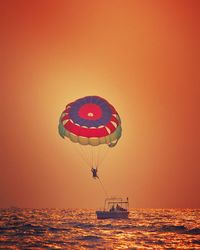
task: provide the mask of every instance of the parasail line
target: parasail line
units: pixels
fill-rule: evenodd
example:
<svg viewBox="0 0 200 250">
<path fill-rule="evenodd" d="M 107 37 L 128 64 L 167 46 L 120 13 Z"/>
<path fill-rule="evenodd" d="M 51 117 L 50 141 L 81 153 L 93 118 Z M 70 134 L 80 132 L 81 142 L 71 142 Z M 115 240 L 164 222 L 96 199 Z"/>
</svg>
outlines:
<svg viewBox="0 0 200 250">
<path fill-rule="evenodd" d="M 98 165 L 102 165 L 102 164 L 106 158 L 108 154 L 109 147 L 107 147 L 106 150 L 101 158 L 101 160 L 99 160 Z"/>
<path fill-rule="evenodd" d="M 98 179 L 101 185 L 103 191 L 106 197 L 108 197 L 108 195 L 99 177 L 98 178 Z"/>
<path fill-rule="evenodd" d="M 90 162 L 87 158 L 87 157 L 84 156 L 84 152 L 82 151 L 81 150 L 81 149 L 75 146 L 76 150 L 79 151 L 79 155 L 80 155 L 82 159 L 86 164 L 87 165 L 90 167 L 91 167 L 91 163 Z M 78 145 L 77 144 L 77 146 L 78 146 Z"/>
</svg>

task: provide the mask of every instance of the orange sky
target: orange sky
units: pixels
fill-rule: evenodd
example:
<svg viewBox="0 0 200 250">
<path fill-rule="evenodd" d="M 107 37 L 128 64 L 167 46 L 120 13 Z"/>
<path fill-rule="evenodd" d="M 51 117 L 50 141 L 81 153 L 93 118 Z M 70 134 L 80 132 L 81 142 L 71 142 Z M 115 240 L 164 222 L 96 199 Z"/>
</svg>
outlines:
<svg viewBox="0 0 200 250">
<path fill-rule="evenodd" d="M 200 207 L 199 191 L 200 163 L 199 103 L 200 93 L 200 44 L 199 19 L 200 5 L 199 1 L 127 1 L 115 0 L 98 1 L 88 0 L 84 1 L 18 0 L 8 0 L 0 2 L 1 16 L 1 95 L 0 184 L 0 207 L 14 206 L 27 207 L 74 207 L 93 208 L 102 206 L 104 196 L 100 184 L 92 179 L 90 172 L 70 141 L 61 139 L 57 133 L 58 119 L 66 104 L 80 97 L 88 95 L 100 95 L 114 105 L 122 119 L 123 136 L 116 147 L 112 149 L 99 170 L 99 174 L 104 185 L 109 194 L 129 196 L 131 207 L 182 207 Z"/>
</svg>

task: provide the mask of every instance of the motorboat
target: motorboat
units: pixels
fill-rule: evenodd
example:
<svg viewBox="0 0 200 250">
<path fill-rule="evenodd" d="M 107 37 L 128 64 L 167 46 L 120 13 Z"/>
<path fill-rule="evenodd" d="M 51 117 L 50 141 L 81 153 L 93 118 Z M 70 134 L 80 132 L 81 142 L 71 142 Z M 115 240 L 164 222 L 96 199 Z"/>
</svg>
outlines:
<svg viewBox="0 0 200 250">
<path fill-rule="evenodd" d="M 129 202 L 128 198 L 125 200 L 121 199 L 123 198 L 112 197 L 110 198 L 106 198 L 104 204 L 104 209 L 102 210 L 98 210 L 96 211 L 97 219 L 128 219 L 129 211 L 128 212 L 129 206 Z"/>
</svg>

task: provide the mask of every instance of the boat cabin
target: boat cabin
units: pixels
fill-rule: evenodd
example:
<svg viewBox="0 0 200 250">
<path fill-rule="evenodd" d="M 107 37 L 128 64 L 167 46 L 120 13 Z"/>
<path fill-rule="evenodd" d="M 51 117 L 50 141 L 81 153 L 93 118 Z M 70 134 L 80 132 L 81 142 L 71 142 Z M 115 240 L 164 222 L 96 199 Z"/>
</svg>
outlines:
<svg viewBox="0 0 200 250">
<path fill-rule="evenodd" d="M 111 197 L 112 198 L 107 198 L 105 199 L 104 208 L 103 210 L 96 211 L 97 217 L 99 219 L 115 218 L 122 219 L 120 218 L 127 219 L 129 214 L 128 207 L 129 209 L 129 204 L 128 197 L 125 201 L 121 198 Z"/>
</svg>

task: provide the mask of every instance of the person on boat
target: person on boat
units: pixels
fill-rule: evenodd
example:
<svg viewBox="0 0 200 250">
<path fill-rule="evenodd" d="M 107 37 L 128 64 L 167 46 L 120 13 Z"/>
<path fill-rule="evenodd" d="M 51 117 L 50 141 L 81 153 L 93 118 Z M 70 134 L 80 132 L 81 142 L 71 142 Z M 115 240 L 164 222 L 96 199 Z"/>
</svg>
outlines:
<svg viewBox="0 0 200 250">
<path fill-rule="evenodd" d="M 116 209 L 119 211 L 126 211 L 124 208 L 117 204 Z"/>
<path fill-rule="evenodd" d="M 121 208 L 117 203 L 116 210 L 120 211 L 121 209 Z"/>
<path fill-rule="evenodd" d="M 116 211 L 115 210 L 115 208 L 113 204 L 111 208 L 110 207 L 110 212 Z"/>
<path fill-rule="evenodd" d="M 97 168 L 94 168 L 92 167 L 91 171 L 93 175 L 93 178 L 99 178 L 97 174 L 97 170 L 98 172 Z"/>
</svg>

